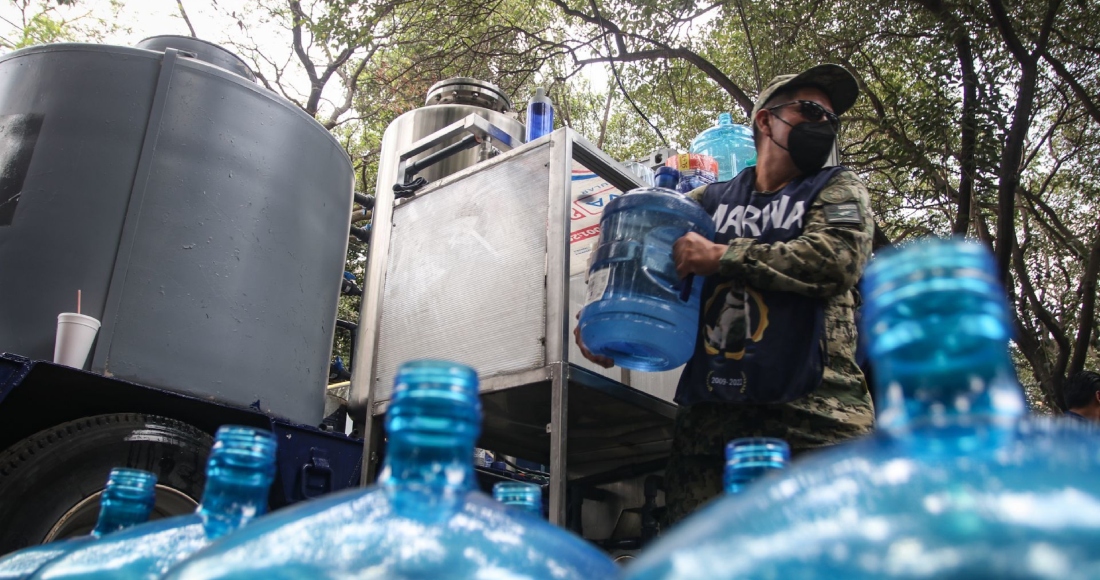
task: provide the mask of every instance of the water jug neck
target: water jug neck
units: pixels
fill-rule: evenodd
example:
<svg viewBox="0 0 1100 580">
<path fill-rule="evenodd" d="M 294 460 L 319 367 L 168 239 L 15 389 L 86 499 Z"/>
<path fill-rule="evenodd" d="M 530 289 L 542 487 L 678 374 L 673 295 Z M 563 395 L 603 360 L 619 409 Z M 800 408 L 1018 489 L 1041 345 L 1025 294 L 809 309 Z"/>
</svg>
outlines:
<svg viewBox="0 0 1100 580">
<path fill-rule="evenodd" d="M 726 445 L 726 462 L 724 474 L 724 490 L 727 495 L 734 495 L 742 492 L 753 482 L 768 474 L 785 468 L 790 461 L 790 449 L 786 441 L 774 438 L 753 437 L 734 439 Z"/>
<path fill-rule="evenodd" d="M 435 437 L 436 441 L 428 441 L 428 437 L 411 437 L 407 435 L 391 437 L 378 481 L 380 485 L 395 488 L 415 488 L 425 493 L 436 495 L 462 492 L 474 489 L 476 484 L 472 461 L 475 441 L 471 439 L 456 440 L 460 438 Z"/>
<path fill-rule="evenodd" d="M 493 495 L 496 500 L 504 504 L 524 510 L 535 515 L 542 516 L 542 496 L 541 489 L 537 484 L 525 482 L 500 482 L 493 486 Z"/>
<path fill-rule="evenodd" d="M 208 463 L 206 484 L 201 505 L 198 510 L 207 537 L 212 540 L 234 531 L 266 512 L 269 489 L 274 477 L 275 452 L 276 444 L 271 432 L 246 427 L 226 426 L 219 429 Z"/>
<path fill-rule="evenodd" d="M 443 494 L 471 489 L 475 486 L 473 467 L 474 445 L 479 434 L 481 417 L 477 375 L 470 367 L 444 361 L 412 361 L 402 365 L 395 377 L 395 387 L 386 418 L 386 430 L 389 438 L 386 458 L 379 479 L 379 484 L 392 488 L 417 489 L 429 494 Z"/>
<path fill-rule="evenodd" d="M 1013 424 L 1027 410 L 1008 350 L 1011 326 L 1006 299 L 991 257 L 984 247 L 970 242 L 937 240 L 919 243 L 875 259 L 868 268 L 864 280 L 865 305 L 862 323 L 874 369 L 879 426 L 886 429 L 949 428 L 952 433 L 970 428 Z"/>
<path fill-rule="evenodd" d="M 116 468 L 111 471 L 108 482 L 101 499 L 99 518 L 91 535 L 97 537 L 146 522 L 155 503 L 155 487 L 157 479 L 154 474 L 138 470 Z"/>
<path fill-rule="evenodd" d="M 731 126 L 733 123 L 731 114 L 723 112 L 719 114 L 718 121 L 718 126 Z"/>
</svg>

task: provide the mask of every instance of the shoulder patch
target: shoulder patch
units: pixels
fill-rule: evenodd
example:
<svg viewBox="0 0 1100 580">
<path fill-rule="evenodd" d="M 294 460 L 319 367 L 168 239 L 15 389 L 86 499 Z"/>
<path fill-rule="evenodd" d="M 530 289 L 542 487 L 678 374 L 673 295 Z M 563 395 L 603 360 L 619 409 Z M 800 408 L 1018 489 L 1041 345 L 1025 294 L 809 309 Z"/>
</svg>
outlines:
<svg viewBox="0 0 1100 580">
<path fill-rule="evenodd" d="M 824 205 L 823 208 L 825 219 L 827 224 L 842 224 L 863 225 L 863 217 L 858 203 L 854 201 L 848 201 L 843 203 L 833 203 Z"/>
</svg>

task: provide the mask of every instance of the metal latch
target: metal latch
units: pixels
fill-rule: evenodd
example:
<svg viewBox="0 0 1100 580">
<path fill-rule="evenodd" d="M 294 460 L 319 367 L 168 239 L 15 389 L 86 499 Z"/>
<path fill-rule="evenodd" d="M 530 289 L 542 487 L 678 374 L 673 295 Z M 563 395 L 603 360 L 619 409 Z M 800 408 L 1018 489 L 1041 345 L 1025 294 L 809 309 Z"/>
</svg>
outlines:
<svg viewBox="0 0 1100 580">
<path fill-rule="evenodd" d="M 309 499 L 329 493 L 332 489 L 333 472 L 327 457 L 327 452 L 322 448 L 310 447 L 310 459 L 308 463 L 302 465 L 299 471 L 299 493 L 300 499 Z"/>
</svg>

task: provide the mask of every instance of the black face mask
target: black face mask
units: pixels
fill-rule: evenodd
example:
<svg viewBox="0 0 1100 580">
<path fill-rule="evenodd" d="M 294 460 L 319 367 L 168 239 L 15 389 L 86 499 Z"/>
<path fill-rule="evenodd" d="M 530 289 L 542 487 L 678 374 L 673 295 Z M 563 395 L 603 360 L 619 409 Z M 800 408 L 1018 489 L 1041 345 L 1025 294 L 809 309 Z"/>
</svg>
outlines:
<svg viewBox="0 0 1100 580">
<path fill-rule="evenodd" d="M 821 169 L 827 160 L 834 147 L 836 134 L 832 126 L 828 121 L 816 122 L 805 122 L 798 125 L 792 125 L 780 117 L 774 117 L 791 127 L 788 137 L 788 147 L 784 147 L 769 136 L 775 144 L 789 153 L 795 166 L 803 173 L 808 173 Z"/>
</svg>

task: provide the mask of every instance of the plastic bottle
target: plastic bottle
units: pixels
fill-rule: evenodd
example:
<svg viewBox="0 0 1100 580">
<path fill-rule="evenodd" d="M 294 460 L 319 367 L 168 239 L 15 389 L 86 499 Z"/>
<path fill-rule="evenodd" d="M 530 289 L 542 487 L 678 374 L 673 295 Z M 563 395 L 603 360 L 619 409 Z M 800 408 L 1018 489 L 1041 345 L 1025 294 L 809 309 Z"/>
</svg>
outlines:
<svg viewBox="0 0 1100 580">
<path fill-rule="evenodd" d="M 542 496 L 541 487 L 534 483 L 514 481 L 516 482 L 498 482 L 493 487 L 493 497 L 501 503 L 518 508 L 541 518 L 542 514 Z"/>
<path fill-rule="evenodd" d="M 1078 579 L 1100 577 L 1100 441 L 1096 432 L 1076 422 L 1025 417 L 1024 399 L 1009 355 L 1010 315 L 993 261 L 983 246 L 957 241 L 920 243 L 874 260 L 865 273 L 863 331 L 868 334 L 878 391 L 879 429 L 874 436 L 814 454 L 760 486 L 749 488 L 739 498 L 689 520 L 656 543 L 628 570 L 627 579 L 846 578 Z"/>
<path fill-rule="evenodd" d="M 634 161 L 625 161 L 621 163 L 629 172 L 640 180 L 644 184 L 653 188 L 655 178 L 654 171 L 645 165 Z"/>
<path fill-rule="evenodd" d="M 741 170 L 756 164 L 756 150 L 751 128 L 733 124 L 730 113 L 720 113 L 717 124 L 701 132 L 691 143 L 690 152 L 708 155 L 717 161 L 717 181 L 727 181 L 733 179 Z"/>
<path fill-rule="evenodd" d="M 553 126 L 554 109 L 550 100 L 546 95 L 544 88 L 538 87 L 529 102 L 527 109 L 526 142 L 530 142 L 552 132 Z"/>
<path fill-rule="evenodd" d="M 29 577 L 46 564 L 77 548 L 102 537 L 147 521 L 155 503 L 156 476 L 149 472 L 123 468 L 111 469 L 106 486 L 101 495 L 99 516 L 94 529 L 89 535 L 66 539 L 24 549 L 0 558 L 0 580 L 21 580 Z"/>
<path fill-rule="evenodd" d="M 413 361 L 400 366 L 386 417 L 387 450 L 377 485 L 340 492 L 285 509 L 218 543 L 170 572 L 166 579 L 261 578 L 374 578 L 401 579 L 548 578 L 596 580 L 615 577 L 617 569 L 607 557 L 586 542 L 564 530 L 503 505 L 478 490 L 471 459 L 480 428 L 481 413 L 476 372 L 466 366 L 439 361 Z"/>
<path fill-rule="evenodd" d="M 703 284 L 690 278 L 681 280 L 672 257 L 673 243 L 691 230 L 713 241 L 715 230 L 710 216 L 696 202 L 670 190 L 658 187 L 634 189 L 608 203 L 601 216 L 599 241 L 590 262 L 586 303 L 581 312 L 579 326 L 583 342 L 592 353 L 612 358 L 616 365 L 639 371 L 661 371 L 673 369 L 685 363 L 693 352 L 698 328 L 699 302 Z M 658 172 L 657 183 L 666 183 L 672 176 L 667 172 Z"/>
<path fill-rule="evenodd" d="M 775 438 L 751 437 L 731 440 L 726 447 L 726 463 L 724 471 L 723 486 L 726 495 L 735 495 L 744 491 L 750 484 L 772 472 L 785 468 L 791 458 L 788 442 Z"/>
<path fill-rule="evenodd" d="M 266 510 L 268 493 L 274 474 L 276 441 L 270 432 L 247 427 L 223 426 L 218 431 L 208 460 L 207 478 L 201 505 L 194 514 L 163 519 L 136 526 L 76 549 L 42 568 L 33 578 L 40 579 L 77 579 L 107 578 L 129 580 L 158 578 L 177 562 L 262 515 Z"/>
</svg>

